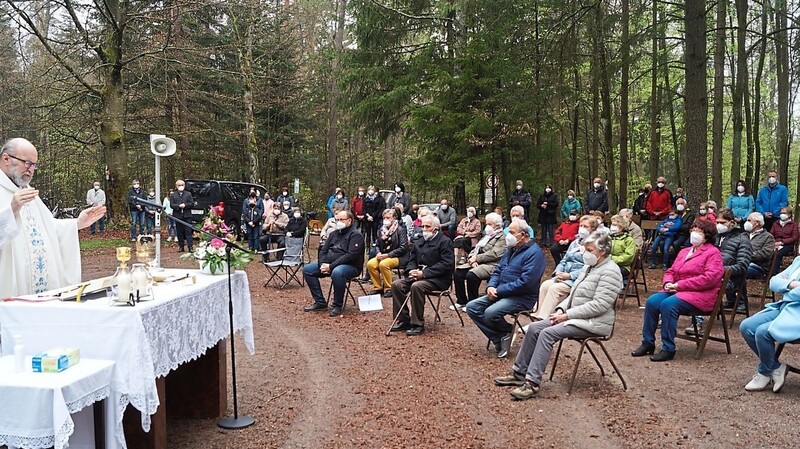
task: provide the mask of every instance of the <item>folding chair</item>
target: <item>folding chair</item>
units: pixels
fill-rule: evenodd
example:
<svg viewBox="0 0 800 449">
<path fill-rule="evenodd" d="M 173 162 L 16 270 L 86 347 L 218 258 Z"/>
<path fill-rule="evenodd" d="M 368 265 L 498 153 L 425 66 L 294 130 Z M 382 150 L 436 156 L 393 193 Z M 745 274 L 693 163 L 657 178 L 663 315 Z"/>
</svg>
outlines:
<svg viewBox="0 0 800 449">
<path fill-rule="evenodd" d="M 643 255 L 642 259 L 644 263 L 648 257 L 650 252 L 649 249 L 651 248 L 654 234 L 658 227 L 659 221 L 657 220 L 642 220 L 640 226 L 642 230 L 646 237 L 642 247 Z"/>
<path fill-rule="evenodd" d="M 708 313 L 699 313 L 698 316 L 707 316 L 710 318 L 704 323 L 702 337 L 697 328 L 697 323 L 694 316 L 692 316 L 692 324 L 694 328 L 694 335 L 676 334 L 676 338 L 688 340 L 695 342 L 697 346 L 696 359 L 701 358 L 708 340 L 726 343 L 727 353 L 731 355 L 730 342 L 726 320 L 726 316 L 722 306 L 726 293 L 726 288 L 731 277 L 732 273 L 732 269 L 727 269 L 721 283 L 721 287 L 716 300 L 713 310 Z M 720 317 L 724 334 L 724 338 L 709 335 L 717 317 Z"/>
<path fill-rule="evenodd" d="M 449 300 L 453 308 L 454 308 L 461 323 L 461 326 L 464 327 L 464 322 L 459 309 L 455 306 L 455 302 L 451 295 L 450 290 L 443 290 L 439 291 L 434 291 L 426 292 L 425 295 L 427 299 L 434 311 L 435 315 L 435 321 L 443 322 L 440 315 L 438 311 L 441 300 L 443 296 L 446 296 Z M 438 297 L 435 305 L 433 299 L 434 296 Z"/>
<path fill-rule="evenodd" d="M 521 324 L 520 319 L 521 316 L 527 317 L 530 323 L 540 320 L 532 315 L 536 313 L 538 306 L 538 301 L 532 309 L 520 311 L 510 315 L 513 317 L 512 330 L 512 336 L 510 344 L 509 342 L 509 347 L 513 347 L 513 345 L 516 339 L 516 330 L 518 329 L 522 332 L 523 338 L 526 334 L 525 327 Z M 487 339 L 486 349 L 489 350 L 491 346 L 492 342 L 490 339 Z"/>
<path fill-rule="evenodd" d="M 776 360 L 779 358 L 783 350 L 786 343 L 779 343 L 776 349 Z M 800 369 L 797 368 L 787 363 L 787 370 L 791 372 L 800 374 Z M 795 341 L 788 342 L 788 344 L 800 344 L 800 340 L 793 340 Z"/>
<path fill-rule="evenodd" d="M 736 315 L 743 313 L 737 311 L 740 301 L 744 301 L 745 309 L 744 314 L 748 317 L 750 316 L 750 312 L 747 288 L 747 281 L 746 276 L 742 280 L 742 281 L 739 285 L 735 290 L 735 298 L 732 310 L 730 316 L 729 321 L 729 329 L 732 329 L 735 319 Z"/>
<path fill-rule="evenodd" d="M 302 276 L 302 269 L 304 265 L 303 250 L 307 236 L 304 238 L 285 237 L 285 247 L 280 249 L 270 250 L 262 252 L 268 254 L 276 254 L 283 253 L 283 259 L 263 263 L 269 274 L 267 281 L 263 284 L 266 288 L 273 280 L 277 281 L 275 285 L 280 289 L 286 288 L 293 280 L 300 286 L 304 286 L 304 279 Z"/>
<path fill-rule="evenodd" d="M 353 305 L 357 305 L 356 297 L 352 294 L 351 290 L 351 286 L 354 280 L 356 281 L 355 284 L 359 286 L 364 296 L 368 295 L 366 291 L 361 283 L 357 281 L 360 275 L 360 273 L 355 276 L 347 279 L 346 283 L 344 300 L 342 306 L 343 311 L 347 303 L 347 299 L 349 298 L 353 301 Z M 333 282 L 331 282 L 329 288 L 327 296 L 327 303 L 330 304 L 333 291 Z"/>
<path fill-rule="evenodd" d="M 641 308 L 641 300 L 638 287 L 640 285 L 637 278 L 640 272 L 642 273 L 642 277 L 644 280 L 644 274 L 642 269 L 641 256 L 641 251 L 637 249 L 628 277 L 625 281 L 624 287 L 618 295 L 617 300 L 621 300 L 620 307 L 623 309 L 626 298 L 635 296 L 637 299 L 637 305 Z M 644 283 L 645 292 L 647 291 L 646 282 L 645 280 Z"/>
<path fill-rule="evenodd" d="M 613 336 L 614 326 L 613 325 L 611 333 L 607 336 L 599 336 L 572 338 L 567 339 L 573 341 L 580 343 L 579 353 L 574 366 L 571 378 L 569 382 L 567 393 L 569 395 L 571 393 L 583 353 L 586 348 L 600 370 L 601 376 L 605 376 L 605 371 L 591 347 L 588 343 L 593 341 L 603 352 L 622 383 L 624 390 L 627 390 L 627 385 L 625 380 L 617 366 L 614 362 L 603 343 L 610 340 Z M 552 381 L 560 355 L 561 350 L 564 340 L 562 339 L 559 343 L 553 363 L 549 378 Z M 614 306 L 616 308 L 616 301 Z"/>
<path fill-rule="evenodd" d="M 778 256 L 778 252 L 774 251 L 769 268 L 769 270 L 766 274 L 764 280 L 764 284 L 762 288 L 761 295 L 760 309 L 763 309 L 765 305 L 767 296 L 769 296 L 771 301 L 769 302 L 773 302 L 776 300 L 774 291 L 773 293 L 769 288 L 769 285 L 772 277 L 772 273 L 775 267 L 775 263 L 779 263 Z"/>
</svg>

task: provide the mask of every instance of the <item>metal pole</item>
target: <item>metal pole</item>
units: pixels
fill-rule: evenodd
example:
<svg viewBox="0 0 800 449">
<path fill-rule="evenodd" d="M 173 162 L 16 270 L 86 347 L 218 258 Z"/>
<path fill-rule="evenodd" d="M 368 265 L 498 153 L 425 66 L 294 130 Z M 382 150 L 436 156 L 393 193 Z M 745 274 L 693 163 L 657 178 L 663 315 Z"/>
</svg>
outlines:
<svg viewBox="0 0 800 449">
<path fill-rule="evenodd" d="M 155 216 L 155 266 L 160 268 L 161 242 L 161 237 L 160 230 L 162 210 L 159 210 Z M 156 201 L 161 202 L 160 185 L 160 156 L 155 155 L 155 191 Z"/>
</svg>

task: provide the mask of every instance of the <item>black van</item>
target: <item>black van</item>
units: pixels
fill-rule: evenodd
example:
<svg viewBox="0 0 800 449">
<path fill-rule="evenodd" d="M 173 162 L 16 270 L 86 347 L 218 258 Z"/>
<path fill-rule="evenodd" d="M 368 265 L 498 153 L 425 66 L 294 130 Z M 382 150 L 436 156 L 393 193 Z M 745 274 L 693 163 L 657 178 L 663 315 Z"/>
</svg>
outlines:
<svg viewBox="0 0 800 449">
<path fill-rule="evenodd" d="M 196 223 L 201 222 L 208 213 L 210 206 L 223 206 L 223 221 L 233 229 L 237 236 L 241 236 L 241 222 L 242 206 L 252 187 L 256 189 L 261 198 L 266 190 L 262 185 L 249 183 L 211 180 L 197 180 L 185 179 L 186 190 L 192 194 L 194 201 L 194 205 L 191 210 L 192 215 L 191 222 Z"/>
</svg>

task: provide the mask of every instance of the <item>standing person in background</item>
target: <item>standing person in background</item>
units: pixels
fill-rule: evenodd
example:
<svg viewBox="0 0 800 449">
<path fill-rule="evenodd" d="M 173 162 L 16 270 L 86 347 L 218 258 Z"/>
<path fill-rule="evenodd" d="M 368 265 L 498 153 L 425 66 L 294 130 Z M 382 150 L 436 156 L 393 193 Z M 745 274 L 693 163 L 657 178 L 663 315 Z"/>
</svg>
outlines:
<svg viewBox="0 0 800 449">
<path fill-rule="evenodd" d="M 345 211 L 350 210 L 350 205 L 347 197 L 343 189 L 338 188 L 333 200 L 331 203 L 332 209 L 337 209 Z"/>
<path fill-rule="evenodd" d="M 671 203 L 672 207 L 676 207 L 677 205 L 677 200 L 680 199 L 684 199 L 685 201 L 685 197 L 684 192 L 682 187 L 677 187 L 675 192 L 672 196 Z"/>
<path fill-rule="evenodd" d="M 173 212 L 169 198 L 175 190 L 169 189 L 168 195 L 164 198 L 162 202 L 163 212 L 166 216 L 168 221 L 168 225 L 167 230 L 168 237 L 167 241 L 172 241 L 177 239 L 175 237 L 176 233 L 175 222 L 172 216 Z"/>
<path fill-rule="evenodd" d="M 524 211 L 524 219 L 527 223 L 529 219 L 529 209 L 532 203 L 532 197 L 530 193 L 523 188 L 523 180 L 516 180 L 516 189 L 512 193 L 509 200 L 509 204 L 508 208 L 510 214 L 510 209 L 516 206 L 521 206 Z"/>
<path fill-rule="evenodd" d="M 86 204 L 93 207 L 105 206 L 106 202 L 106 196 L 104 191 L 100 187 L 99 181 L 95 181 L 93 184 L 93 188 L 87 191 L 86 198 Z M 105 228 L 105 214 L 96 222 L 99 227 L 99 233 L 103 235 Z M 90 234 L 95 234 L 95 223 L 90 224 Z"/>
<path fill-rule="evenodd" d="M 672 195 L 670 191 L 666 186 L 666 178 L 661 176 L 657 179 L 656 188 L 649 194 L 645 204 L 645 208 L 651 220 L 662 220 L 669 214 L 672 207 Z"/>
<path fill-rule="evenodd" d="M 190 192 L 185 191 L 185 182 L 179 179 L 176 183 L 176 191 L 170 195 L 170 203 L 173 209 L 173 216 L 177 218 L 185 221 L 191 218 L 191 209 L 194 204 L 194 200 Z M 191 227 L 176 222 L 176 229 L 177 239 L 179 247 L 178 252 L 184 252 L 185 244 L 191 253 L 193 249 L 193 239 Z"/>
<path fill-rule="evenodd" d="M 561 208 L 561 215 L 562 219 L 566 220 L 573 210 L 577 211 L 577 215 L 580 215 L 582 211 L 582 206 L 579 200 L 576 198 L 574 190 L 571 189 L 567 191 L 567 198 L 563 202 Z"/>
<path fill-rule="evenodd" d="M 451 208 L 447 199 L 443 198 L 438 209 L 434 213 L 438 218 L 440 222 L 440 228 L 442 232 L 446 232 L 446 234 L 452 241 L 455 237 L 455 232 L 457 224 L 457 216 L 455 210 Z"/>
<path fill-rule="evenodd" d="M 153 235 L 153 229 L 155 225 L 155 214 L 158 213 L 157 209 L 152 206 L 145 206 L 145 213 L 146 231 L 148 235 Z M 158 203 L 157 199 L 155 195 L 155 191 L 152 187 L 148 192 L 147 201 L 154 203 Z"/>
<path fill-rule="evenodd" d="M 273 200 L 268 192 L 265 192 L 263 200 L 263 204 L 264 214 L 263 218 L 265 219 L 267 214 L 270 213 L 273 208 L 274 200 Z"/>
<path fill-rule="evenodd" d="M 593 181 L 593 185 L 587 193 L 584 203 L 584 208 L 588 214 L 592 214 L 597 211 L 607 215 L 609 209 L 608 202 L 608 192 L 605 186 L 602 182 L 601 178 L 595 177 Z"/>
<path fill-rule="evenodd" d="M 289 208 L 294 207 L 295 203 L 295 199 L 289 194 L 288 186 L 284 185 L 282 188 L 281 193 L 275 200 L 278 204 L 284 205 L 282 204 L 287 201 L 289 202 Z"/>
<path fill-rule="evenodd" d="M 259 204 L 263 205 L 255 191 L 251 191 L 248 197 L 245 201 L 246 206 L 242 209 L 241 223 L 244 223 L 247 234 L 249 251 L 259 251 L 259 241 L 262 219 L 263 221 L 263 210 L 260 209 Z"/>
<path fill-rule="evenodd" d="M 747 218 L 751 212 L 755 211 L 755 201 L 751 194 L 745 181 L 740 179 L 737 183 L 736 189 L 728 198 L 725 207 L 733 211 L 736 223 L 741 225 Z"/>
<path fill-rule="evenodd" d="M 336 187 L 334 191 L 329 197 L 326 203 L 326 208 L 328 216 L 328 219 L 334 218 L 335 214 L 333 204 L 333 203 L 336 198 L 336 196 L 343 190 L 339 187 Z"/>
<path fill-rule="evenodd" d="M 387 207 L 384 197 L 378 193 L 374 185 L 370 185 L 367 190 L 367 194 L 364 200 L 364 229 L 365 243 L 368 248 L 372 243 L 376 241 L 378 232 L 382 224 L 381 216 L 383 212 Z"/>
<path fill-rule="evenodd" d="M 406 189 L 404 183 L 400 182 L 397 182 L 394 187 L 395 193 L 395 198 L 387 203 L 387 207 L 390 208 L 394 207 L 397 204 L 403 204 L 403 211 L 410 211 L 411 206 L 411 202 L 409 197 L 406 193 Z"/>
<path fill-rule="evenodd" d="M 144 233 L 145 219 L 145 211 L 143 205 L 136 203 L 136 198 L 146 199 L 146 194 L 140 185 L 139 180 L 133 179 L 131 187 L 128 192 L 128 203 L 131 217 L 130 236 L 132 242 L 136 242 L 137 232 L 136 227 L 138 223 L 138 231 L 141 235 Z"/>
<path fill-rule="evenodd" d="M 537 221 L 541 226 L 542 231 L 540 243 L 544 247 L 548 247 L 553 244 L 554 233 L 555 225 L 557 221 L 556 216 L 559 205 L 558 195 L 553 191 L 552 186 L 549 184 L 545 186 L 544 192 L 539 197 L 537 201 L 538 215 Z"/>
<path fill-rule="evenodd" d="M 634 214 L 640 216 L 642 220 L 648 220 L 649 216 L 646 211 L 645 206 L 647 200 L 648 190 L 644 187 L 637 190 L 637 196 L 631 208 Z"/>
<path fill-rule="evenodd" d="M 765 219 L 765 223 L 764 228 L 769 231 L 780 214 L 780 209 L 784 207 L 788 206 L 788 191 L 786 187 L 778 182 L 778 176 L 776 171 L 772 170 L 768 172 L 767 183 L 759 190 L 756 201 L 756 211 L 762 213 Z"/>
<path fill-rule="evenodd" d="M 365 191 L 363 186 L 358 186 L 357 191 L 357 195 L 352 198 L 350 206 L 350 211 L 354 214 L 356 221 L 356 226 L 363 234 L 365 229 L 364 224 L 365 215 L 364 211 L 365 199 Z"/>
</svg>

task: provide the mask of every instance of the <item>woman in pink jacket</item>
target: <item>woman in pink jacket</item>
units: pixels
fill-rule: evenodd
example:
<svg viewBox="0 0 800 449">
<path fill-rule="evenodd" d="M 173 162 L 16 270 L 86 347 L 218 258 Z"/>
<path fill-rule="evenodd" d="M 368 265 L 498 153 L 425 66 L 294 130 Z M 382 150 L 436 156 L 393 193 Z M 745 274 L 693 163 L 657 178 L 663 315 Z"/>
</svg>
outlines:
<svg viewBox="0 0 800 449">
<path fill-rule="evenodd" d="M 655 332 L 660 315 L 662 321 L 661 328 L 662 350 L 650 357 L 652 361 L 670 361 L 675 355 L 675 339 L 678 316 L 683 315 L 696 315 L 700 312 L 707 313 L 713 309 L 721 284 L 724 272 L 722 257 L 720 252 L 714 245 L 716 234 L 715 226 L 708 220 L 696 220 L 692 226 L 690 236 L 691 246 L 683 249 L 677 255 L 671 268 L 666 271 L 663 277 L 663 290 L 650 296 L 646 302 L 642 334 L 642 344 L 630 355 L 637 357 L 655 353 Z"/>
</svg>

